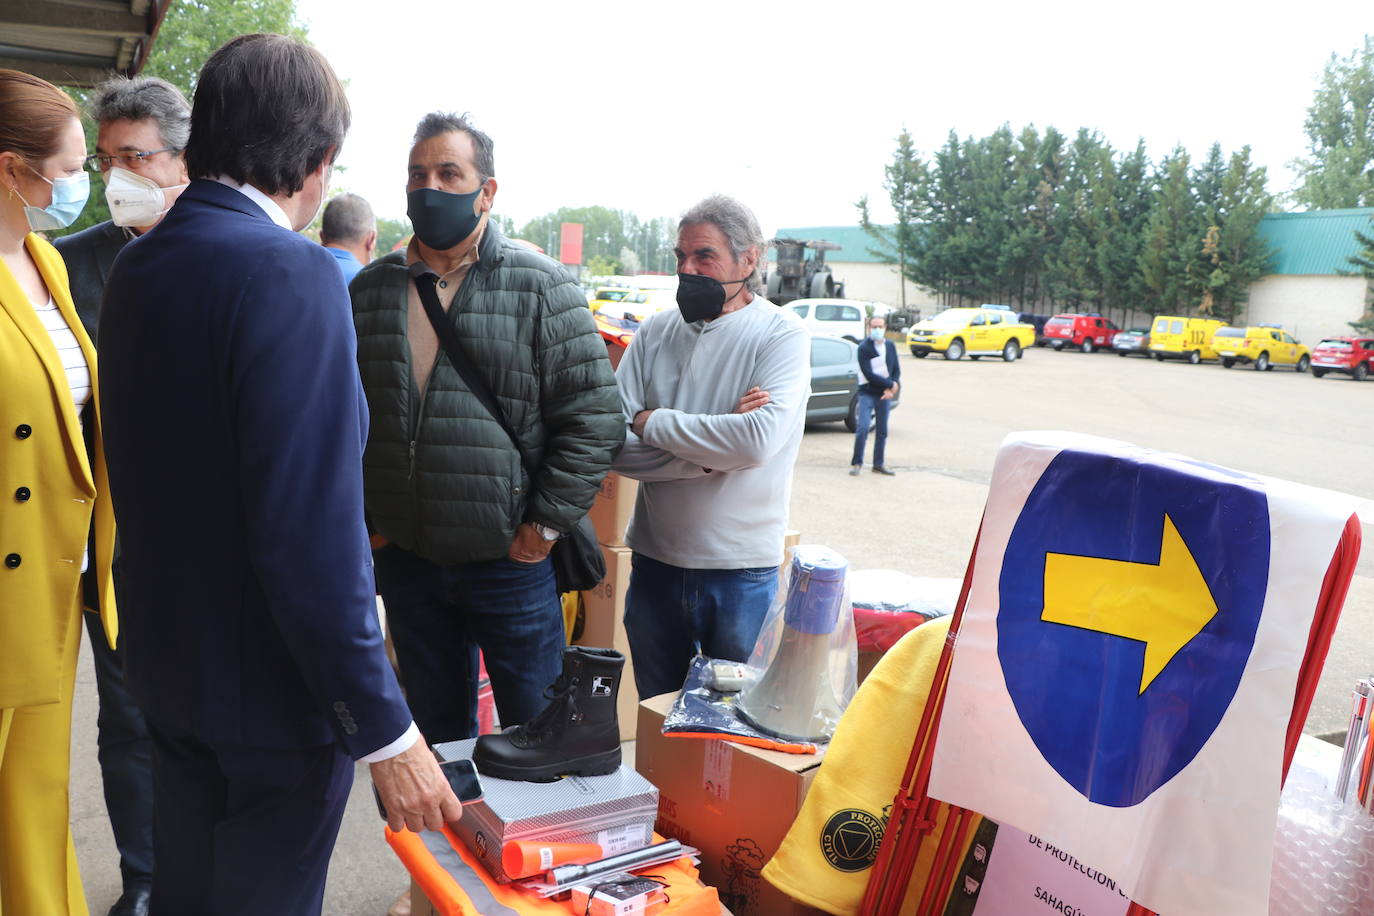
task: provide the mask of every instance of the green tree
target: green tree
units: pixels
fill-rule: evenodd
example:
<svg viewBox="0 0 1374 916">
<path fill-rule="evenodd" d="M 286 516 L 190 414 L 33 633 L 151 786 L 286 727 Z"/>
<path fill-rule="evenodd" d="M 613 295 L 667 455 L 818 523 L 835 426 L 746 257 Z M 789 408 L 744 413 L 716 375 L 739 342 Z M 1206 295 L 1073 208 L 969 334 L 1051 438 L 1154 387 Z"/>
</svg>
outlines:
<svg viewBox="0 0 1374 916">
<path fill-rule="evenodd" d="M 1109 183 L 1102 173 L 1111 171 L 1111 151 L 1098 134 L 1081 128 L 1067 150 L 1066 165 L 1062 182 L 1052 196 L 1051 235 L 1055 243 L 1046 260 L 1044 282 L 1052 300 L 1075 310 L 1085 307 L 1100 311 L 1104 305 L 1105 289 L 1096 250 L 1113 217 Z"/>
<path fill-rule="evenodd" d="M 1366 35 L 1362 47 L 1343 60 L 1333 53 L 1326 66 L 1305 122 L 1309 155 L 1293 162 L 1302 183 L 1293 195 L 1295 203 L 1313 209 L 1353 208 L 1374 205 L 1374 36 Z"/>
<path fill-rule="evenodd" d="M 142 74 L 166 79 L 191 100 L 200 69 L 211 54 L 228 40 L 242 34 L 273 32 L 305 40 L 306 32 L 296 19 L 295 0 L 178 0 L 170 4 Z M 60 235 L 76 232 L 110 219 L 102 181 L 93 179 L 90 201 L 77 221 Z M 68 89 L 84 111 L 91 92 L 83 88 Z M 86 121 L 87 149 L 94 150 L 98 126 Z"/>
<path fill-rule="evenodd" d="M 1243 305 L 1247 302 L 1251 285 L 1269 272 L 1275 254 L 1259 231 L 1261 219 L 1274 208 L 1274 199 L 1267 189 L 1267 171 L 1252 164 L 1250 147 L 1246 146 L 1231 156 L 1223 177 L 1212 223 L 1217 228 L 1214 267 L 1207 280 L 1206 291 L 1213 315 L 1229 322 L 1234 321 Z"/>
<path fill-rule="evenodd" d="M 1201 232 L 1189 174 L 1190 157 L 1180 146 L 1161 162 L 1152 211 L 1146 225 L 1139 265 L 1146 294 L 1146 310 L 1152 314 L 1190 314 L 1195 303 L 1192 287 L 1188 280 L 1188 268 L 1198 256 L 1201 248 Z"/>
<path fill-rule="evenodd" d="M 1359 320 L 1350 323 L 1352 328 L 1364 332 L 1374 332 L 1374 231 L 1367 233 L 1356 231 L 1354 235 L 1363 248 L 1346 260 L 1358 269 L 1344 272 L 1348 275 L 1358 275 L 1366 278 L 1365 312 Z"/>
<path fill-rule="evenodd" d="M 529 221 L 520 230 L 517 236 L 543 247 L 550 256 L 557 258 L 559 254 L 561 227 L 563 223 L 580 223 L 583 227 L 583 264 L 590 264 L 593 258 L 600 258 L 615 265 L 613 273 L 623 273 L 637 266 L 642 271 L 665 273 L 675 270 L 675 259 L 671 251 L 676 239 L 675 223 L 665 218 L 655 218 L 645 222 L 633 213 L 596 206 L 574 208 L 564 207 Z"/>
<path fill-rule="evenodd" d="M 867 195 L 856 204 L 860 215 L 860 225 L 877 245 L 869 251 L 889 264 L 897 264 L 903 281 L 915 279 L 907 269 L 908 257 L 917 254 L 915 233 L 926 215 L 926 198 L 928 179 L 926 167 L 915 148 L 909 131 L 904 127 L 897 139 L 897 149 L 892 162 L 885 166 L 884 186 L 896 217 L 896 224 L 889 229 L 872 223 Z M 906 310 L 904 281 L 901 287 L 901 309 Z"/>
<path fill-rule="evenodd" d="M 177 0 L 169 6 L 143 73 L 169 80 L 191 98 L 201 68 L 212 53 L 229 40 L 240 35 L 265 32 L 282 34 L 306 41 L 306 31 L 296 18 L 295 0 Z"/>
<path fill-rule="evenodd" d="M 380 256 L 390 252 L 397 244 L 411 235 L 412 229 L 407 218 L 398 219 L 381 217 L 376 220 L 378 238 L 377 236 L 376 253 Z"/>
<path fill-rule="evenodd" d="M 600 255 L 596 255 L 587 260 L 587 274 L 592 277 L 601 278 L 613 276 L 619 274 L 619 266 L 617 262 Z"/>
</svg>

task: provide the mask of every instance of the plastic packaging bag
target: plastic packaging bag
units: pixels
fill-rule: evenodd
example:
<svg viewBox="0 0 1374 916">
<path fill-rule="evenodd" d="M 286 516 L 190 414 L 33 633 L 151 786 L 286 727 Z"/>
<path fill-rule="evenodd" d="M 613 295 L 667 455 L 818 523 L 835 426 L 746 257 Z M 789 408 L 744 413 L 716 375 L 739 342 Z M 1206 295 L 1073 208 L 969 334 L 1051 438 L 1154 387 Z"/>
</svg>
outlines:
<svg viewBox="0 0 1374 916">
<path fill-rule="evenodd" d="M 684 686 L 667 715 L 661 730 L 665 736 L 676 737 L 721 739 L 756 747 L 798 754 L 816 754 L 818 749 L 817 743 L 780 740 L 753 727 L 736 715 L 735 708 L 739 695 L 738 689 L 728 690 L 718 689 L 712 671 L 714 665 L 732 669 L 740 667 L 738 662 L 716 661 L 698 654 L 691 662 Z"/>
<path fill-rule="evenodd" d="M 848 562 L 836 552 L 820 545 L 800 545 L 790 550 L 790 561 L 783 569 L 779 589 L 763 625 L 745 672 L 745 683 L 735 709 L 743 720 L 763 732 L 788 741 L 828 741 L 855 691 L 857 666 L 854 622 L 847 581 Z"/>
</svg>

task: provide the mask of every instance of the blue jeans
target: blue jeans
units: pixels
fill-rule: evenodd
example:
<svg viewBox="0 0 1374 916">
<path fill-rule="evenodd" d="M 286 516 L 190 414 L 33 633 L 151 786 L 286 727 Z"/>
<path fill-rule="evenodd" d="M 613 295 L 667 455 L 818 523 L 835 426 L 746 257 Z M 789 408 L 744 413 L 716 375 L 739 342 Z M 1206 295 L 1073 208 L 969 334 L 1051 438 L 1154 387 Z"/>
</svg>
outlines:
<svg viewBox="0 0 1374 916">
<path fill-rule="evenodd" d="M 711 658 L 747 661 L 778 586 L 778 567 L 731 569 L 687 569 L 669 565 L 635 552 L 627 595 L 624 621 L 631 652 L 638 695 L 642 699 L 680 690 L 697 647 Z"/>
<path fill-rule="evenodd" d="M 528 722 L 548 704 L 543 692 L 561 673 L 565 635 L 561 605 L 550 560 L 525 565 L 506 558 L 478 563 L 440 566 L 394 545 L 387 545 L 374 554 L 376 579 L 383 599 L 407 701 L 424 738 L 431 744 L 476 736 L 477 728 L 478 649 L 483 653 L 499 716 L 504 726 Z"/>
<path fill-rule="evenodd" d="M 876 417 L 876 427 L 873 460 L 874 467 L 883 467 L 888 420 L 891 402 L 869 392 L 861 388 L 858 394 L 857 420 L 852 465 L 862 465 L 871 416 Z"/>
</svg>

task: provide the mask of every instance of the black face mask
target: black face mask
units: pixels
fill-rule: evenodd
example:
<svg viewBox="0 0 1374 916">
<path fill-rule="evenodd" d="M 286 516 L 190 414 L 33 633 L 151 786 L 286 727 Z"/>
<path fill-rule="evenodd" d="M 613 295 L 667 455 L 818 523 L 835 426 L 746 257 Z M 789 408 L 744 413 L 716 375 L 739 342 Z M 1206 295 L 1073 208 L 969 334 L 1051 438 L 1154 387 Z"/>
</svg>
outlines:
<svg viewBox="0 0 1374 916">
<path fill-rule="evenodd" d="M 475 191 L 468 193 L 452 193 L 430 188 L 416 189 L 407 193 L 408 208 L 407 214 L 413 226 L 415 235 L 425 246 L 437 251 L 444 251 L 454 247 L 472 235 L 481 219 L 481 214 L 473 210 L 482 189 L 480 185 Z"/>
<path fill-rule="evenodd" d="M 743 286 L 733 295 L 726 297 L 724 286 L 732 284 L 745 284 L 747 279 L 728 281 L 724 284 L 714 278 L 703 275 L 678 273 L 679 284 L 676 295 L 676 300 L 684 321 L 690 323 L 700 320 L 712 320 L 720 315 L 725 304 L 736 296 L 743 290 Z"/>
</svg>

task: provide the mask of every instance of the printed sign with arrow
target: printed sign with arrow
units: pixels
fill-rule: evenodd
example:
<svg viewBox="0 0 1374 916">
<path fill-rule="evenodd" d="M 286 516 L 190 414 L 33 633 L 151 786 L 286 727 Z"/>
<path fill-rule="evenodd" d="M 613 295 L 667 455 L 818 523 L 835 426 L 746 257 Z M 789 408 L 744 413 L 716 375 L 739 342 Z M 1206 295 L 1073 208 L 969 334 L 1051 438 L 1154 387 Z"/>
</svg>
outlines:
<svg viewBox="0 0 1374 916">
<path fill-rule="evenodd" d="M 1036 747 L 1060 776 L 1093 802 L 1120 807 L 1138 804 L 1180 771 L 1208 741 L 1234 698 L 1257 632 L 1268 578 L 1269 526 L 1266 496 L 1244 479 L 1221 483 L 1165 465 L 1128 465 L 1099 454 L 1065 451 L 1051 460 L 1021 508 L 1002 558 L 997 619 L 997 654 L 1013 706 Z"/>
<path fill-rule="evenodd" d="M 1153 564 L 1056 553 L 1046 555 L 1043 620 L 1133 640 L 1144 644 L 1144 659 L 1139 689 L 1142 695 L 1173 657 L 1198 635 L 1218 613 L 1217 605 L 1197 564 L 1172 520 L 1166 513 L 1158 562 Z"/>
</svg>

